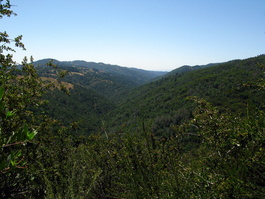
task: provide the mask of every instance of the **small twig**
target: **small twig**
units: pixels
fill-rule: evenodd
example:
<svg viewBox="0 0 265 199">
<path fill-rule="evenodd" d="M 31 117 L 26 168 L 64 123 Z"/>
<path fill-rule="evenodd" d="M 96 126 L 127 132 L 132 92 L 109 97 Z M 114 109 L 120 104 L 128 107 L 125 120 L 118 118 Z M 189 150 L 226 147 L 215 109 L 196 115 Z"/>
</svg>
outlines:
<svg viewBox="0 0 265 199">
<path fill-rule="evenodd" d="M 25 143 L 25 141 L 20 141 L 22 142 L 10 143 L 12 144 L 3 145 L 2 148 L 8 147 L 21 144 Z"/>
</svg>

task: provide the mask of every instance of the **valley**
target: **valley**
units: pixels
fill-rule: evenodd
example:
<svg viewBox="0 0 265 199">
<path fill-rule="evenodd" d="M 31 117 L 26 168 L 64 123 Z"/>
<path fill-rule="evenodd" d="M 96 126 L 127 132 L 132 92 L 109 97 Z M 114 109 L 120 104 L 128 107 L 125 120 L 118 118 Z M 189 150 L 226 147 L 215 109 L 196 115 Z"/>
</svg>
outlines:
<svg viewBox="0 0 265 199">
<path fill-rule="evenodd" d="M 90 134 L 97 131 L 102 128 L 102 123 L 108 127 L 114 128 L 122 125 L 129 126 L 140 121 L 152 121 L 155 126 L 159 126 L 164 130 L 181 123 L 190 118 L 195 106 L 188 97 L 194 96 L 205 99 L 222 110 L 229 109 L 241 115 L 246 115 L 247 110 L 247 106 L 253 106 L 261 108 L 264 94 L 263 92 L 256 93 L 251 93 L 244 85 L 263 77 L 262 69 L 256 65 L 265 63 L 264 55 L 244 60 L 236 60 L 218 64 L 211 64 L 203 66 L 184 66 L 172 71 L 168 73 L 163 72 L 147 71 L 123 67 L 109 65 L 84 62 L 80 61 L 66 62 L 53 61 L 56 67 L 69 72 L 66 76 L 60 80 L 66 82 L 72 86 L 69 89 L 69 95 L 64 94 L 57 89 L 47 93 L 46 98 L 51 102 L 44 109 L 56 119 L 61 119 L 65 124 L 80 120 L 80 131 L 83 134 Z M 44 65 L 49 61 L 47 59 L 34 63 L 38 70 L 40 75 L 49 78 L 54 77 L 53 71 Z"/>
</svg>

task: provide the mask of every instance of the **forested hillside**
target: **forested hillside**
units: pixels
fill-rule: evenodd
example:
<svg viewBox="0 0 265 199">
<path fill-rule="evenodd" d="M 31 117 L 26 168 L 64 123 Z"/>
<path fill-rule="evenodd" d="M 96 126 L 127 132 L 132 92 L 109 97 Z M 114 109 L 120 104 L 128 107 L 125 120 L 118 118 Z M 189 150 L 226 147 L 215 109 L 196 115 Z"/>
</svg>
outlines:
<svg viewBox="0 0 265 199">
<path fill-rule="evenodd" d="M 73 89 L 69 90 L 69 95 L 57 89 L 54 90 L 45 94 L 44 99 L 48 99 L 49 103 L 45 104 L 42 108 L 43 112 L 49 115 L 53 118 L 62 121 L 64 125 L 67 125 L 74 122 L 78 123 L 78 131 L 75 131 L 75 133 L 80 134 L 90 134 L 99 130 L 102 124 L 102 119 L 104 115 L 115 107 L 114 103 L 90 89 L 87 89 L 83 87 L 75 84 Z"/>
<path fill-rule="evenodd" d="M 148 71 L 134 68 L 130 68 L 107 64 L 81 61 L 67 61 L 61 62 L 57 60 L 47 59 L 43 59 L 45 60 L 40 60 L 33 63 L 41 71 L 47 75 L 47 70 L 46 64 L 52 60 L 52 64 L 56 65 L 59 68 L 69 71 L 69 74 L 66 79 L 70 82 L 79 84 L 93 89 L 103 95 L 107 97 L 111 97 L 113 98 L 117 95 L 121 94 L 125 90 L 141 85 L 148 82 L 152 79 L 159 76 L 166 74 L 166 72 L 154 71 Z"/>
<path fill-rule="evenodd" d="M 70 72 L 61 81 L 70 82 L 72 86 L 68 91 L 70 95 L 67 95 L 57 89 L 47 92 L 44 97 L 51 102 L 42 107 L 44 113 L 45 112 L 53 118 L 58 119 L 65 125 L 76 122 L 77 128 L 73 133 L 87 135 L 101 131 L 107 128 L 110 132 L 114 132 L 122 128 L 132 132 L 142 123 L 148 123 L 154 135 L 167 138 L 174 135 L 172 128 L 185 122 L 192 118 L 192 113 L 196 107 L 195 103 L 188 97 L 194 97 L 203 98 L 218 108 L 222 112 L 228 110 L 241 116 L 247 116 L 251 111 L 253 115 L 257 107 L 260 110 L 264 109 L 263 99 L 264 95 L 264 91 L 253 91 L 251 83 L 263 78 L 263 68 L 261 67 L 265 62 L 265 55 L 255 57 L 243 60 L 235 60 L 220 64 L 211 64 L 203 66 L 197 66 L 193 69 L 186 70 L 178 69 L 174 70 L 170 75 L 166 74 L 162 79 L 154 81 L 138 87 L 126 84 L 126 80 L 102 71 L 95 69 L 87 69 L 83 67 L 59 67 Z M 38 68 L 40 76 L 54 77 L 55 72 L 48 68 Z M 192 148 L 197 147 L 198 139 L 193 139 L 187 142 L 187 148 Z M 113 90 L 113 84 L 119 85 L 120 87 Z"/>
<path fill-rule="evenodd" d="M 204 69 L 189 71 L 182 73 L 177 73 L 146 85 L 144 85 L 131 91 L 125 96 L 123 100 L 115 110 L 110 113 L 108 117 L 111 118 L 111 124 L 117 123 L 118 125 L 139 121 L 139 117 L 143 120 L 151 119 L 158 122 L 158 125 L 162 125 L 162 129 L 171 125 L 178 124 L 184 119 L 189 118 L 194 106 L 186 97 L 193 96 L 205 99 L 222 110 L 230 109 L 232 111 L 246 116 L 249 107 L 253 106 L 260 108 L 263 106 L 264 91 L 254 92 L 250 90 L 248 84 L 253 81 L 255 81 L 263 76 L 262 68 L 258 65 L 265 64 L 265 56 L 263 55 L 257 57 L 244 60 L 235 60 L 220 64 Z"/>
<path fill-rule="evenodd" d="M 73 198 L 79 199 L 92 198 L 100 199 L 135 198 L 184 198 L 215 198 L 256 199 L 265 198 L 265 118 L 264 105 L 265 87 L 265 55 L 213 65 L 201 69 L 176 72 L 159 80 L 144 84 L 161 73 L 124 68 L 114 66 L 114 72 L 108 71 L 112 66 L 100 64 L 89 67 L 82 61 L 70 62 L 63 66 L 57 61 L 51 62 L 47 60 L 33 63 L 33 57 L 29 62 L 26 57 L 20 66 L 13 59 L 13 45 L 25 49 L 21 36 L 12 39 L 6 32 L 0 32 L 0 198 L 9 199 L 39 198 L 44 199 Z M 0 18 L 14 15 L 9 1 L 0 1 Z M 103 68 L 95 68 L 99 65 Z"/>
<path fill-rule="evenodd" d="M 60 87 L 56 86 L 42 97 L 50 102 L 43 107 L 42 106 L 43 111 L 55 119 L 58 119 L 65 124 L 70 123 L 77 122 L 79 130 L 75 133 L 82 134 L 89 134 L 93 132 L 97 132 L 102 126 L 104 122 L 104 117 L 106 113 L 115 108 L 119 100 L 123 99 L 124 93 L 132 89 L 149 81 L 153 78 L 164 74 L 164 72 L 147 71 L 133 68 L 129 68 L 98 63 L 81 61 L 65 62 L 60 62 L 56 60 L 45 59 L 33 63 L 37 70 L 39 75 L 44 81 L 58 84 L 62 83 L 63 89 L 68 95 L 60 91 Z M 58 72 L 60 76 L 56 76 Z"/>
<path fill-rule="evenodd" d="M 80 66 L 66 66 L 55 60 L 52 63 L 60 70 L 68 72 L 64 78 L 59 79 L 59 81 L 70 83 L 73 87 L 69 88 L 69 96 L 55 89 L 45 95 L 50 102 L 44 109 L 49 115 L 66 123 L 79 122 L 79 133 L 88 134 L 97 131 L 101 128 L 103 123 L 109 127 L 118 127 L 122 125 L 129 126 L 137 125 L 141 121 L 153 121 L 154 131 L 160 134 L 170 134 L 170 126 L 179 124 L 191 117 L 191 113 L 195 106 L 191 101 L 186 98 L 190 96 L 196 96 L 205 99 L 222 110 L 229 109 L 232 111 L 245 115 L 248 111 L 246 107 L 255 106 L 261 107 L 264 92 L 250 92 L 246 85 L 250 82 L 261 78 L 262 74 L 262 70 L 259 64 L 264 64 L 264 55 L 244 60 L 235 60 L 220 64 L 211 64 L 203 66 L 196 66 L 183 70 L 183 67 L 175 70 L 163 76 L 158 80 L 139 86 L 139 78 L 142 84 L 147 78 L 138 75 L 135 81 L 129 77 L 122 76 L 93 68 L 87 68 L 85 65 L 81 66 L 82 62 L 78 62 Z M 50 78 L 55 78 L 55 72 L 53 68 L 45 67 L 42 60 L 34 63 L 37 67 L 38 72 L 40 76 Z M 73 62 L 65 62 L 69 64 Z"/>
<path fill-rule="evenodd" d="M 164 77 L 170 76 L 175 74 L 179 74 L 187 72 L 196 70 L 209 67 L 220 64 L 221 63 L 209 63 L 211 64 L 203 65 L 199 65 L 191 66 L 185 65 L 177 68 L 171 71 L 164 75 Z M 162 78 L 161 77 L 161 76 L 157 78 L 158 79 Z"/>
</svg>

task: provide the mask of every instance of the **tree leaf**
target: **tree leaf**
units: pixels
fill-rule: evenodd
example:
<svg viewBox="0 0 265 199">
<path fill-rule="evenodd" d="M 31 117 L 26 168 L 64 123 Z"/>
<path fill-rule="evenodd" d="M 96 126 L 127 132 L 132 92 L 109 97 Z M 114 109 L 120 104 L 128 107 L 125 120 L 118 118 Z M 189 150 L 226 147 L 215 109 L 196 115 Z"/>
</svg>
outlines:
<svg viewBox="0 0 265 199">
<path fill-rule="evenodd" d="M 34 131 L 30 133 L 27 133 L 27 137 L 29 140 L 33 139 L 38 132 L 36 130 L 32 130 Z"/>
<path fill-rule="evenodd" d="M 6 114 L 6 118 L 7 118 L 11 117 L 15 115 L 15 112 L 11 111 L 8 111 Z"/>
</svg>

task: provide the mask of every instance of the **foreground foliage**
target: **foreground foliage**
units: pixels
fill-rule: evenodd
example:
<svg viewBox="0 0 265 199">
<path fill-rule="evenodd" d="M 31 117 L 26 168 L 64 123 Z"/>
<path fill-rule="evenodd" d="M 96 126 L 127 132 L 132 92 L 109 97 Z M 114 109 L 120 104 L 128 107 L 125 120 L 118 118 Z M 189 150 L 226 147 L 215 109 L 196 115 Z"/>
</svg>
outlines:
<svg viewBox="0 0 265 199">
<path fill-rule="evenodd" d="M 264 133 L 265 127 L 264 112 L 258 111 L 255 115 L 244 118 L 237 117 L 229 112 L 222 113 L 203 100 L 197 99 L 198 107 L 194 113 L 192 120 L 180 126 L 171 127 L 174 136 L 166 138 L 157 137 L 153 134 L 149 124 L 143 124 L 137 129 L 132 130 L 124 128 L 115 134 L 95 135 L 76 138 L 72 141 L 63 139 L 58 153 L 51 159 L 50 154 L 56 153 L 51 149 L 48 156 L 43 160 L 39 169 L 44 177 L 39 176 L 43 181 L 45 194 L 40 196 L 50 198 L 261 198 L 265 197 L 264 184 L 265 180 Z M 199 147 L 187 148 L 185 144 L 189 140 L 199 142 Z"/>
</svg>

